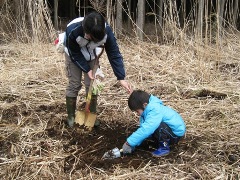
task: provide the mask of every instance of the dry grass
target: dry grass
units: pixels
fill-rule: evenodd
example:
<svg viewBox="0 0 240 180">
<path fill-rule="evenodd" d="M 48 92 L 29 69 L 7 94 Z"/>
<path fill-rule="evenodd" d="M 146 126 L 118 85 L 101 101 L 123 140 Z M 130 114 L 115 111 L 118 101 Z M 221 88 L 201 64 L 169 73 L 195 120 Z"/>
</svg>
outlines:
<svg viewBox="0 0 240 180">
<path fill-rule="evenodd" d="M 212 27 L 207 38 L 201 41 L 187 35 L 188 23 L 183 30 L 176 28 L 176 20 L 169 19 L 169 14 L 165 12 L 164 17 L 164 26 L 161 38 L 155 37 L 147 38 L 149 42 L 143 42 L 136 39 L 126 37 L 118 41 L 124 58 L 127 75 L 127 79 L 132 85 L 134 89 L 142 89 L 161 98 L 165 104 L 174 108 L 184 117 L 187 127 L 185 146 L 194 148 L 180 149 L 177 159 L 167 157 L 159 159 L 158 165 L 150 161 L 144 167 L 138 168 L 114 166 L 109 171 L 97 168 L 88 163 L 84 169 L 79 170 L 75 167 L 82 158 L 76 157 L 70 172 L 66 173 L 63 168 L 66 157 L 75 156 L 77 150 L 83 155 L 88 149 L 81 150 L 73 147 L 74 152 L 67 152 L 64 147 L 67 143 L 63 136 L 57 139 L 51 138 L 46 131 L 49 124 L 63 128 L 58 130 L 62 135 L 69 132 L 62 126 L 57 126 L 66 118 L 65 105 L 65 88 L 67 81 L 64 69 L 64 55 L 56 53 L 54 44 L 42 44 L 43 39 L 47 42 L 52 39 L 56 31 L 53 29 L 48 10 L 42 1 L 29 1 L 19 0 L 20 7 L 17 12 L 13 12 L 10 1 L 5 1 L 1 5 L 1 17 L 4 25 L 0 28 L 1 42 L 9 42 L 0 46 L 0 147 L 0 179 L 7 179 L 158 179 L 239 179 L 240 169 L 240 83 L 240 37 L 239 32 L 222 31 L 222 36 L 216 39 L 216 27 Z M 99 105 L 99 118 L 107 123 L 121 121 L 131 127 L 138 123 L 138 118 L 128 109 L 126 101 L 129 95 L 118 85 L 105 54 L 101 59 L 101 64 L 106 76 L 104 83 L 105 87 L 100 96 Z M 162 45 L 151 42 L 151 38 L 164 42 L 169 42 Z M 79 104 L 83 101 L 84 88 L 80 91 Z M 154 34 L 155 26 L 145 33 Z M 38 8 L 34 7 L 34 3 L 38 4 Z M 24 44 L 18 42 L 28 42 L 30 44 Z M 14 38 L 17 42 L 12 42 Z"/>
<path fill-rule="evenodd" d="M 188 157 L 188 161 L 177 162 L 173 159 L 161 158 L 158 165 L 152 166 L 150 161 L 144 168 L 136 169 L 131 168 L 125 169 L 116 166 L 111 173 L 86 165 L 86 169 L 66 174 L 63 169 L 64 158 L 68 155 L 63 149 L 63 140 L 54 140 L 48 137 L 44 131 L 48 123 L 55 119 L 61 120 L 65 118 L 63 109 L 62 114 L 54 114 L 54 109 L 51 115 L 52 119 L 43 118 L 46 114 L 40 115 L 34 112 L 26 116 L 29 110 L 35 110 L 40 106 L 50 106 L 55 103 L 65 103 L 65 87 L 67 82 L 64 70 L 64 56 L 55 52 L 53 44 L 24 44 L 14 43 L 1 45 L 0 70 L 0 86 L 0 108 L 1 112 L 0 127 L 1 131 L 0 140 L 2 147 L 9 148 L 7 153 L 0 153 L 0 176 L 4 179 L 42 179 L 46 178 L 59 179 L 183 179 L 193 179 L 197 177 L 201 179 L 239 179 L 240 133 L 239 128 L 240 110 L 240 80 L 239 65 L 240 39 L 239 34 L 232 35 L 226 34 L 220 45 L 203 45 L 190 39 L 186 39 L 174 45 L 169 44 L 159 45 L 126 38 L 118 41 L 124 58 L 127 75 L 127 79 L 135 89 L 142 89 L 158 96 L 168 105 L 180 112 L 186 122 L 187 128 L 186 136 L 195 141 L 198 147 L 195 152 L 186 151 L 182 150 L 179 154 L 182 158 Z M 123 89 L 119 88 L 105 54 L 100 63 L 106 75 L 104 91 L 100 95 L 99 107 L 101 111 L 99 118 L 107 122 L 113 122 L 120 119 L 130 126 L 137 124 L 138 118 L 128 110 L 126 102 L 128 95 Z M 18 116 L 17 122 L 5 120 L 9 109 L 15 109 Z M 35 151 L 41 151 L 42 142 L 48 143 L 49 152 L 42 151 L 40 156 L 35 155 Z M 83 99 L 79 98 L 80 103 Z M 81 95 L 85 92 L 81 91 Z"/>
</svg>

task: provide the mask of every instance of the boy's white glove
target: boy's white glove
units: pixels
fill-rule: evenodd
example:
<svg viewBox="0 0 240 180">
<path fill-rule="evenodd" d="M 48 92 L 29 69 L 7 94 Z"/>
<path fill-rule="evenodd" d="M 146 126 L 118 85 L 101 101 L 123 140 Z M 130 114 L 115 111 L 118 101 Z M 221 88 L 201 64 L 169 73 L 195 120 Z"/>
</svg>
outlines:
<svg viewBox="0 0 240 180">
<path fill-rule="evenodd" d="M 104 78 L 105 77 L 103 73 L 102 69 L 98 68 L 95 74 L 95 78 L 97 78 L 98 75 L 100 78 Z"/>
</svg>

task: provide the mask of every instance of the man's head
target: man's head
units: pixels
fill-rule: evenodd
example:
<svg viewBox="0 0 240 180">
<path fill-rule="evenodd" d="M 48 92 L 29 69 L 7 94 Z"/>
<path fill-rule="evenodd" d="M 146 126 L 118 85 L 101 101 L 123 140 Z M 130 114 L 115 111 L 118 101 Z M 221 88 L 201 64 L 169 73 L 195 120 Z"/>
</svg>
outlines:
<svg viewBox="0 0 240 180">
<path fill-rule="evenodd" d="M 99 42 L 100 41 L 104 38 L 105 34 L 105 21 L 104 17 L 100 14 L 94 11 L 85 16 L 83 22 L 83 28 L 85 33 L 90 39 L 91 40 L 95 42 Z"/>
<path fill-rule="evenodd" d="M 128 104 L 129 108 L 133 111 L 135 111 L 139 114 L 137 115 L 141 115 L 146 106 L 149 102 L 150 94 L 149 94 L 144 91 L 140 90 L 134 90 L 131 94 L 128 100 Z"/>
</svg>

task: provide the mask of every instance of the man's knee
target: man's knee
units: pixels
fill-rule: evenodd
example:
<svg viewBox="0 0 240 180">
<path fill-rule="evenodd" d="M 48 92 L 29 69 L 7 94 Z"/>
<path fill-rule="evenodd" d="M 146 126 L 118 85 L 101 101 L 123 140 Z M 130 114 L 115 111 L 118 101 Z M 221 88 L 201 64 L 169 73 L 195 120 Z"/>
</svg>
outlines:
<svg viewBox="0 0 240 180">
<path fill-rule="evenodd" d="M 70 83 L 66 89 L 66 96 L 69 97 L 77 97 L 78 96 L 78 92 L 80 91 L 82 86 L 80 85 L 72 85 Z"/>
</svg>

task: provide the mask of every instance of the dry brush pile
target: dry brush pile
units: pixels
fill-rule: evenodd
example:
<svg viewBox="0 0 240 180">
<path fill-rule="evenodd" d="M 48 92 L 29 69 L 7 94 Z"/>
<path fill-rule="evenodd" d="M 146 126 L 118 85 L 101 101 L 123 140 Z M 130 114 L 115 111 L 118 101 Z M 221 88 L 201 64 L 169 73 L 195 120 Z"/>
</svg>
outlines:
<svg viewBox="0 0 240 180">
<path fill-rule="evenodd" d="M 102 161 L 97 161 L 99 165 L 94 164 L 86 160 L 84 166 L 80 168 L 76 165 L 83 161 L 80 156 L 90 150 L 88 156 L 91 160 L 90 147 L 86 145 L 86 149 L 79 149 L 78 142 L 71 143 L 67 137 L 73 131 L 65 127 L 64 122 L 66 117 L 65 102 L 65 88 L 67 81 L 64 69 L 64 56 L 55 52 L 55 47 L 51 44 L 24 44 L 14 43 L 1 45 L 0 66 L 0 127 L 1 131 L 0 140 L 0 178 L 6 179 L 96 179 L 238 179 L 240 171 L 240 121 L 240 55 L 239 34 L 235 35 L 226 34 L 218 45 L 205 45 L 188 38 L 174 44 L 159 45 L 126 38 L 118 41 L 124 58 L 127 75 L 127 79 L 132 85 L 134 89 L 142 89 L 161 98 L 165 104 L 177 110 L 185 120 L 187 128 L 186 136 L 173 155 L 157 159 L 152 158 L 137 167 L 127 166 L 129 158 L 119 159 L 119 163 L 107 168 L 101 168 Z M 121 124 L 127 128 L 135 127 L 139 120 L 127 107 L 128 94 L 120 87 L 104 54 L 100 60 L 102 68 L 106 76 L 104 82 L 105 87 L 99 98 L 98 117 L 106 129 L 113 129 Z M 66 159 L 75 161 L 66 171 Z M 79 98 L 79 105 L 85 100 L 81 98 L 84 92 L 82 87 Z M 58 137 L 53 138 L 55 132 Z M 118 133 L 116 129 L 113 133 Z M 97 152 L 92 150 L 92 154 Z"/>
</svg>

